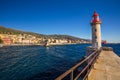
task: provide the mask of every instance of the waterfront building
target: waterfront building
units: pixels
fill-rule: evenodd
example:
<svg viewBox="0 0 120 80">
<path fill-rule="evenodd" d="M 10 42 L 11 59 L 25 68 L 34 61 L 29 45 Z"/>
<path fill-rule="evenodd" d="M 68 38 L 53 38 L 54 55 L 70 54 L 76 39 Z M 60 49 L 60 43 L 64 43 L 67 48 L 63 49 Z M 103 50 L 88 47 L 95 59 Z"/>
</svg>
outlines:
<svg viewBox="0 0 120 80">
<path fill-rule="evenodd" d="M 6 37 L 2 39 L 4 44 L 7 45 L 9 45 L 13 43 L 13 40 L 11 39 L 12 38 Z"/>
</svg>

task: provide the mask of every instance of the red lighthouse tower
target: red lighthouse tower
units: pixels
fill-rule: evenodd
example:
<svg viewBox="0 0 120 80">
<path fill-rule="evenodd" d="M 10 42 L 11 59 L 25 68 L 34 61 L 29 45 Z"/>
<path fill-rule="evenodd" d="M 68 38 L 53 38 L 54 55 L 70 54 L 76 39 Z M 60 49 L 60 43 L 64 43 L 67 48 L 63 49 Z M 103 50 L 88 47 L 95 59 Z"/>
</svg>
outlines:
<svg viewBox="0 0 120 80">
<path fill-rule="evenodd" d="M 100 28 L 101 24 L 101 21 L 99 17 L 99 14 L 95 11 L 92 17 L 91 25 L 92 27 L 92 47 L 95 48 L 100 48 L 101 46 L 101 26 Z"/>
</svg>

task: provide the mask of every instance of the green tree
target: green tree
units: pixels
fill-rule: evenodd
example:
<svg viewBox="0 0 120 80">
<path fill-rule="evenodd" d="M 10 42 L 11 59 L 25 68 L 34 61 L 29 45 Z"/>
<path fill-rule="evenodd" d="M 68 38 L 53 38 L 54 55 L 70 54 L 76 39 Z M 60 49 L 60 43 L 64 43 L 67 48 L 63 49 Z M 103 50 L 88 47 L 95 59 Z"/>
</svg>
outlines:
<svg viewBox="0 0 120 80">
<path fill-rule="evenodd" d="M 3 43 L 3 41 L 4 40 L 0 39 L 0 43 Z"/>
</svg>

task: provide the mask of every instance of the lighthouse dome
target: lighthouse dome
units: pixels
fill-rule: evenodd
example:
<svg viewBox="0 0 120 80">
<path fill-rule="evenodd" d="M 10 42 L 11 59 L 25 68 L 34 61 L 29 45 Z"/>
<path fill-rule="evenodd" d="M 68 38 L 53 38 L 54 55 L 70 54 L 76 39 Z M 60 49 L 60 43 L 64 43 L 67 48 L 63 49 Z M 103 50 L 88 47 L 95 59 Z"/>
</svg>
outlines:
<svg viewBox="0 0 120 80">
<path fill-rule="evenodd" d="M 99 16 L 99 15 L 95 10 L 93 16 L 94 17 Z"/>
<path fill-rule="evenodd" d="M 91 20 L 91 24 L 97 23 L 101 23 L 101 21 L 99 17 L 99 15 L 95 10 L 94 13 L 92 17 L 93 17 L 92 22 Z"/>
</svg>

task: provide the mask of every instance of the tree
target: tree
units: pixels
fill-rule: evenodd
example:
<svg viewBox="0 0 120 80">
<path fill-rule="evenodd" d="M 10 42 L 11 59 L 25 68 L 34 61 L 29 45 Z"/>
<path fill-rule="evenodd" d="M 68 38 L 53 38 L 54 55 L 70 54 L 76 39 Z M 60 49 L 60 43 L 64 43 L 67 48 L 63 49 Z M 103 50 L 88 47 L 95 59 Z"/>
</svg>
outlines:
<svg viewBox="0 0 120 80">
<path fill-rule="evenodd" d="M 4 40 L 0 39 L 0 43 L 3 43 L 3 41 Z"/>
</svg>

